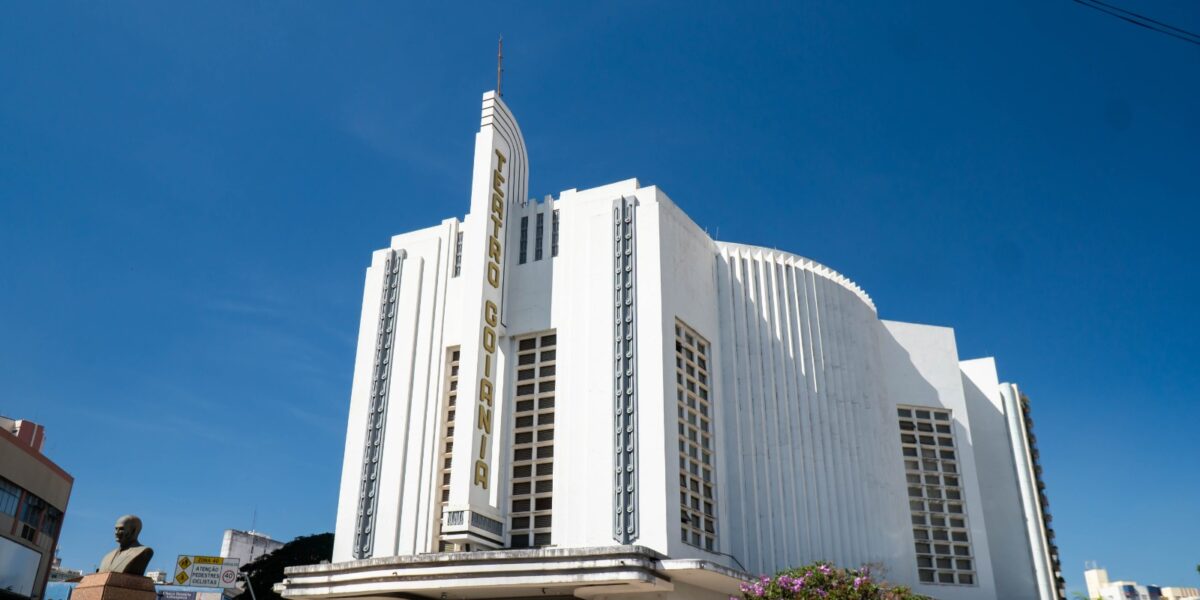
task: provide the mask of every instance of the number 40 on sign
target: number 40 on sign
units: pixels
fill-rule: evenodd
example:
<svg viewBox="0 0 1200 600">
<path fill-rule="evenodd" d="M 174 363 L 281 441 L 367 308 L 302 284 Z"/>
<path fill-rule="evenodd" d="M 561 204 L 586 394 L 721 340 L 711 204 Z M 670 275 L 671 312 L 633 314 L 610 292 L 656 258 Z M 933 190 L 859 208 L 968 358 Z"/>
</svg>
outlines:
<svg viewBox="0 0 1200 600">
<path fill-rule="evenodd" d="M 240 561 L 236 559 L 197 555 L 180 555 L 176 563 L 176 569 L 174 578 L 175 584 L 203 587 L 211 587 L 230 588 L 235 587 Z"/>
</svg>

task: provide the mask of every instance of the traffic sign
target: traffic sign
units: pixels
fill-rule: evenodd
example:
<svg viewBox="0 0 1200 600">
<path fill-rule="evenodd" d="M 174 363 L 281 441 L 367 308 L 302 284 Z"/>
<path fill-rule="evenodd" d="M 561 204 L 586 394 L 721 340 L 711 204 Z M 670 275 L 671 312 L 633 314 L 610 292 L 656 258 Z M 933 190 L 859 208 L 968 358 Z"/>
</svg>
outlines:
<svg viewBox="0 0 1200 600">
<path fill-rule="evenodd" d="M 180 555 L 176 563 L 176 569 L 174 580 L 177 584 L 204 587 L 213 587 L 230 588 L 235 587 L 240 563 L 239 559 L 194 555 Z"/>
</svg>

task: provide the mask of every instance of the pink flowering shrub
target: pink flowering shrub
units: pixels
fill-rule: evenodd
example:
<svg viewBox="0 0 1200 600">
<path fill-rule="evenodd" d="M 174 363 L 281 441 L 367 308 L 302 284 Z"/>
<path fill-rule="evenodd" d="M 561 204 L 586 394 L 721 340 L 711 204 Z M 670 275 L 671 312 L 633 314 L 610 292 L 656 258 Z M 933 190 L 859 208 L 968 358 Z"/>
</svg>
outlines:
<svg viewBox="0 0 1200 600">
<path fill-rule="evenodd" d="M 884 581 L 874 578 L 867 567 L 860 569 L 844 569 L 835 567 L 827 563 L 818 563 L 781 572 L 773 577 L 761 576 L 758 581 L 741 584 L 742 598 L 733 597 L 729 600 L 754 600 L 758 599 L 777 600 L 928 600 L 903 587 L 887 585 Z"/>
</svg>

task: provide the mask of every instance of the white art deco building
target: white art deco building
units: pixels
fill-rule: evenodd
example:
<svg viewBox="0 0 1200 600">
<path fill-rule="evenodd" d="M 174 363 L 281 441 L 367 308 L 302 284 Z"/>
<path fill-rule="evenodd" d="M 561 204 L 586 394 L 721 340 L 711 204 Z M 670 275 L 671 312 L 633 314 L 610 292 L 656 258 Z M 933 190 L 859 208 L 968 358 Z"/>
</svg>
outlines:
<svg viewBox="0 0 1200 600">
<path fill-rule="evenodd" d="M 844 566 L 880 565 L 888 579 L 940 599 L 1052 599 L 1064 596 L 1026 402 L 1014 385 L 1000 383 L 993 359 L 960 360 L 950 328 L 881 320 L 868 294 L 834 270 L 789 252 L 712 240 L 660 189 L 629 180 L 536 201 L 527 199 L 528 159 L 518 124 L 499 96 L 487 93 L 475 148 L 469 214 L 398 236 L 374 254 L 366 275 L 332 563 L 293 568 L 279 588 L 288 598 L 726 598 L 747 577 L 825 559 Z"/>
</svg>

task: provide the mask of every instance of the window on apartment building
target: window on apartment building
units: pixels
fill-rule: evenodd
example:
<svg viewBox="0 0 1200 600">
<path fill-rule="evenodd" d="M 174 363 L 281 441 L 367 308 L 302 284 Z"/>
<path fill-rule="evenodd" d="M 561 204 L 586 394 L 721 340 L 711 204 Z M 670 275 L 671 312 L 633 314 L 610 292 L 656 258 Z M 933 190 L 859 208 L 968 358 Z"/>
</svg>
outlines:
<svg viewBox="0 0 1200 600">
<path fill-rule="evenodd" d="M 462 257 L 463 237 L 463 232 L 460 231 L 456 233 L 455 250 L 453 272 L 452 277 L 458 277 L 461 272 Z"/>
<path fill-rule="evenodd" d="M 540 261 L 543 257 L 544 222 L 544 213 L 539 212 L 536 216 L 535 243 L 535 261 Z"/>
<path fill-rule="evenodd" d="M 40 527 L 41 532 L 52 537 L 57 535 L 63 516 L 63 512 L 51 506 L 48 506 L 44 517 Z"/>
<path fill-rule="evenodd" d="M 556 333 L 549 332 L 517 339 L 517 367 L 514 419 L 514 439 L 512 460 L 510 530 L 510 548 L 543 547 L 551 544 L 554 455 L 554 428 L 556 393 Z"/>
<path fill-rule="evenodd" d="M 710 551 L 715 550 L 716 536 L 716 525 L 713 430 L 709 372 L 710 344 L 694 330 L 677 320 L 675 326 L 675 345 L 678 447 L 679 457 L 679 485 L 681 541 Z"/>
<path fill-rule="evenodd" d="M 456 418 L 456 404 L 461 353 L 458 346 L 447 349 L 447 355 L 441 417 L 442 424 L 438 449 L 437 477 L 438 501 L 439 509 L 436 514 L 435 537 L 438 552 L 454 551 L 451 545 L 439 540 L 442 516 L 450 494 L 450 482 Z"/>
<path fill-rule="evenodd" d="M 905 406 L 898 408 L 901 441 L 919 579 L 922 583 L 976 585 L 976 573 L 968 529 L 959 464 L 950 411 L 936 408 Z"/>
<path fill-rule="evenodd" d="M 555 209 L 552 213 L 552 223 L 551 246 L 551 257 L 557 257 L 559 245 L 559 210 Z"/>
<path fill-rule="evenodd" d="M 0 476 L 0 513 L 14 516 L 16 515 L 17 507 L 21 494 L 21 488 L 4 478 Z"/>
<path fill-rule="evenodd" d="M 26 494 L 24 500 L 19 516 L 19 520 L 34 526 L 38 526 L 47 505 L 41 498 L 31 494 Z"/>
<path fill-rule="evenodd" d="M 28 541 L 36 543 L 36 533 L 41 524 L 44 515 L 48 506 L 42 499 L 32 494 L 26 493 L 24 497 L 18 516 L 21 526 L 20 536 Z"/>
<path fill-rule="evenodd" d="M 519 256 L 519 264 L 525 264 L 527 260 L 528 222 L 528 216 L 522 216 L 520 223 Z"/>
</svg>

